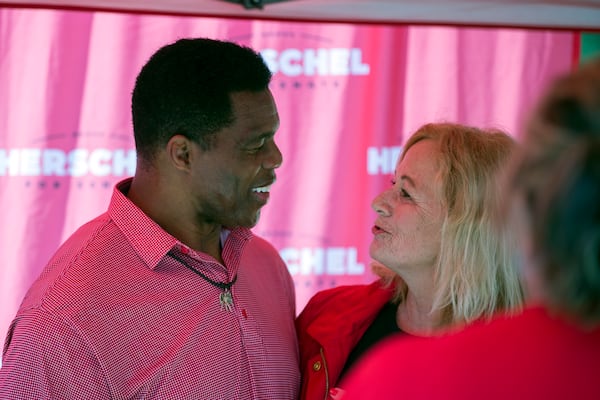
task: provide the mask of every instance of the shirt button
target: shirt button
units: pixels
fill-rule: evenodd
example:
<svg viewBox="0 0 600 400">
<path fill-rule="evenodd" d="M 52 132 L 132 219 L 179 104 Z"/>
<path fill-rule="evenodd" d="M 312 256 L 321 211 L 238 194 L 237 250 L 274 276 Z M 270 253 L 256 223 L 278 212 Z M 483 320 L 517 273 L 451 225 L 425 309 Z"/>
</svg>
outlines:
<svg viewBox="0 0 600 400">
<path fill-rule="evenodd" d="M 313 365 L 313 370 L 316 372 L 320 371 L 322 366 L 321 362 L 320 361 L 316 361 Z"/>
</svg>

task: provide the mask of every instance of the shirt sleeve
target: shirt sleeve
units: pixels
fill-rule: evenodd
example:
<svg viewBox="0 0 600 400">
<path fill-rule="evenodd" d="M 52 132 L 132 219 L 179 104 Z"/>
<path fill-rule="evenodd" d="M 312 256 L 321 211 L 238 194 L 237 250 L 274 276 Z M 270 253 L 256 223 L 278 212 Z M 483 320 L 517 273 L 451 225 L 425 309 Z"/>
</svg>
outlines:
<svg viewBox="0 0 600 400">
<path fill-rule="evenodd" d="M 0 398 L 9 400 L 14 399 L 110 399 L 111 395 L 103 369 L 93 351 L 82 336 L 69 324 L 57 317 L 40 310 L 33 310 L 16 318 L 10 326 L 4 347 L 2 367 L 0 369 Z"/>
</svg>

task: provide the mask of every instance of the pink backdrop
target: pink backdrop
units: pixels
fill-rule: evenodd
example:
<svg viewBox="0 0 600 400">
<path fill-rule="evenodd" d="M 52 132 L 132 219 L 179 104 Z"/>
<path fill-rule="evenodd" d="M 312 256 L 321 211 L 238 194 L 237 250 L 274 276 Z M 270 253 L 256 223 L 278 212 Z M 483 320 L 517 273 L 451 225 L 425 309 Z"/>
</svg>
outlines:
<svg viewBox="0 0 600 400">
<path fill-rule="evenodd" d="M 157 48 L 180 37 L 201 36 L 233 40 L 260 50 L 275 73 L 272 87 L 282 118 L 277 139 L 285 158 L 269 203 L 255 232 L 266 237 L 279 249 L 296 281 L 298 311 L 315 291 L 337 285 L 370 281 L 368 246 L 374 214 L 370 208 L 371 199 L 387 185 L 404 138 L 425 122 L 446 120 L 504 129 L 517 137 L 521 121 L 547 80 L 571 67 L 576 33 L 535 30 L 302 23 L 205 18 L 0 8 L 0 330 L 0 342 L 28 286 L 60 243 L 81 224 L 105 210 L 114 182 L 134 173 L 135 162 L 129 104 L 133 82 L 140 67 Z"/>
</svg>

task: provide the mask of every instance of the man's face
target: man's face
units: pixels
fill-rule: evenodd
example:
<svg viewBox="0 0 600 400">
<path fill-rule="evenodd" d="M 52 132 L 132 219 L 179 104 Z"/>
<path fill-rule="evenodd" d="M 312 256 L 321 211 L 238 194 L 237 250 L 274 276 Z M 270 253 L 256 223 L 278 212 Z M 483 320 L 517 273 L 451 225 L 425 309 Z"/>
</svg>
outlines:
<svg viewBox="0 0 600 400">
<path fill-rule="evenodd" d="M 204 152 L 198 144 L 194 146 L 195 160 L 192 170 L 192 194 L 199 223 L 217 224 L 231 228 L 239 226 L 252 227 L 259 221 L 260 209 L 268 202 L 270 186 L 275 180 L 275 169 L 282 164 L 282 155 L 274 140 L 274 135 L 279 126 L 279 118 L 274 100 L 270 91 L 266 90 L 261 92 L 236 92 L 231 94 L 234 122 L 217 133 L 212 147 Z"/>
</svg>

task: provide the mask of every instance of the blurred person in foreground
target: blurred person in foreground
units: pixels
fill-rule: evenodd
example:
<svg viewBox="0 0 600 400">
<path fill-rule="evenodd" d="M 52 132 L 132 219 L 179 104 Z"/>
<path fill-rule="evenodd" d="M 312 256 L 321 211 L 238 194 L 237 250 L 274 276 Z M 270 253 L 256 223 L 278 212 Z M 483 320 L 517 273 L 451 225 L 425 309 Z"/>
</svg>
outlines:
<svg viewBox="0 0 600 400">
<path fill-rule="evenodd" d="M 513 312 L 520 310 L 522 293 L 514 260 L 514 245 L 509 237 L 500 235 L 493 227 L 495 204 L 498 197 L 496 175 L 514 149 L 514 140 L 504 133 L 449 123 L 425 124 L 408 139 L 397 165 L 391 186 L 373 200 L 372 206 L 377 215 L 370 252 L 381 278 L 369 285 L 342 286 L 317 293 L 309 302 L 297 319 L 301 358 L 302 382 L 301 399 L 337 398 L 344 388 L 339 383 L 346 371 L 371 347 L 390 335 L 398 335 L 400 341 L 411 336 L 436 337 L 479 319 L 486 319 L 500 311 Z"/>
<path fill-rule="evenodd" d="M 283 158 L 273 138 L 280 124 L 277 109 L 268 85 L 272 74 L 256 51 L 228 42 L 200 38 L 179 40 L 158 50 L 141 69 L 133 89 L 132 110 L 137 159 L 136 176 L 116 184 L 107 212 L 81 227 L 61 246 L 27 294 L 7 333 L 0 373 L 0 399 L 296 399 L 299 388 L 298 348 L 294 324 L 295 312 L 294 282 L 275 248 L 249 231 L 257 222 Z"/>
<path fill-rule="evenodd" d="M 515 157 L 506 179 L 505 219 L 502 228 L 513 231 L 521 245 L 522 269 L 528 304 L 523 314 L 510 318 L 497 318 L 487 325 L 472 326 L 461 332 L 435 341 L 391 340 L 375 349 L 348 375 L 345 399 L 568 399 L 600 399 L 600 58 L 553 82 L 533 114 L 525 133 L 522 148 Z"/>
</svg>

